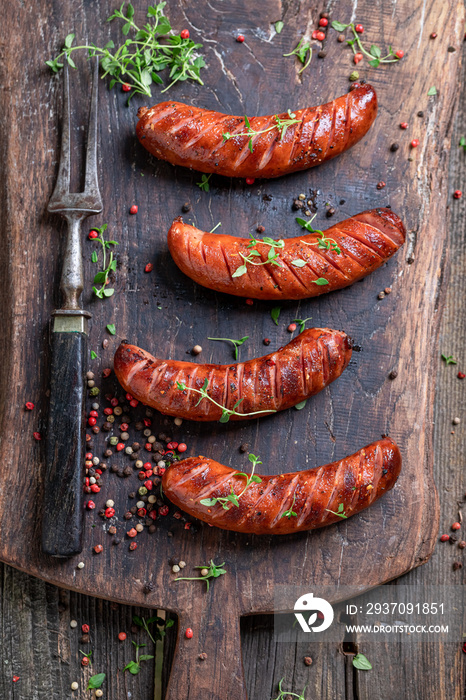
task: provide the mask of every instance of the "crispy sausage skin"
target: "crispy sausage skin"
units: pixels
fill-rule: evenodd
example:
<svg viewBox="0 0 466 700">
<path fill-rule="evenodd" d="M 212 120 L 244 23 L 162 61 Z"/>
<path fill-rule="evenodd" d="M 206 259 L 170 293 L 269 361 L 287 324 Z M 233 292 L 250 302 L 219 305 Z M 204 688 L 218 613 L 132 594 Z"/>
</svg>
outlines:
<svg viewBox="0 0 466 700">
<path fill-rule="evenodd" d="M 344 519 L 334 514 L 339 511 L 348 517 L 368 507 L 394 486 L 401 469 L 401 455 L 394 441 L 387 437 L 369 445 L 350 456 L 318 468 L 273 476 L 261 476 L 261 483 L 251 483 L 239 500 L 239 506 L 232 505 L 226 511 L 219 502 L 211 507 L 200 503 L 201 499 L 226 498 L 233 491 L 237 496 L 245 488 L 246 478 L 238 475 L 238 471 L 203 456 L 189 458 L 169 466 L 162 478 L 163 492 L 176 506 L 192 516 L 223 529 L 246 533 L 263 534 L 290 534 L 303 530 L 315 529 Z M 283 515 L 291 509 L 296 515 Z"/>
<path fill-rule="evenodd" d="M 295 111 L 295 116 L 300 122 L 289 126 L 282 137 L 278 128 L 253 136 L 251 153 L 244 117 L 232 116 L 171 101 L 163 102 L 149 109 L 141 108 L 138 113 L 139 119 L 136 129 L 137 136 L 144 147 L 155 157 L 205 173 L 216 173 L 230 177 L 272 178 L 313 167 L 340 154 L 358 142 L 367 132 L 375 119 L 377 111 L 377 96 L 371 85 L 364 85 L 324 105 Z M 287 112 L 277 115 L 249 118 L 250 128 L 257 132 L 277 126 L 276 118 L 289 119 Z M 233 138 L 224 142 L 224 133 L 234 134 Z"/>
<path fill-rule="evenodd" d="M 138 347 L 122 343 L 115 354 L 114 363 L 115 374 L 123 388 L 141 402 L 155 408 L 164 414 L 196 421 L 215 421 L 221 418 L 223 410 L 207 399 L 188 389 L 201 389 L 207 379 L 206 390 L 209 396 L 219 404 L 231 410 L 241 400 L 235 411 L 245 414 L 262 411 L 273 412 L 289 408 L 317 393 L 341 375 L 348 364 L 352 353 L 350 340 L 345 333 L 333 330 L 313 328 L 306 330 L 284 347 L 266 356 L 230 365 L 201 364 L 179 361 L 157 359 Z M 257 417 L 233 415 L 230 420 L 241 420 Z M 187 389 L 183 391 L 176 386 L 178 382 L 186 385 Z"/>
<path fill-rule="evenodd" d="M 330 246 L 337 245 L 341 252 L 319 246 L 320 234 L 312 233 L 284 240 L 284 249 L 275 248 L 280 266 L 271 264 L 257 265 L 266 261 L 271 247 L 263 242 L 254 246 L 260 255 L 252 258 L 253 264 L 246 263 L 246 273 L 238 277 L 233 277 L 234 272 L 245 262 L 241 255 L 247 257 L 251 252 L 251 240 L 222 234 L 204 232 L 192 226 L 183 223 L 181 217 L 174 221 L 168 233 L 168 247 L 177 266 L 188 276 L 202 286 L 232 295 L 267 300 L 308 298 L 348 286 L 370 274 L 392 256 L 405 241 L 405 228 L 400 218 L 389 209 L 375 209 L 366 211 L 333 226 L 324 232 L 325 238 L 330 240 Z M 321 277 L 329 283 L 319 286 L 315 281 Z"/>
</svg>

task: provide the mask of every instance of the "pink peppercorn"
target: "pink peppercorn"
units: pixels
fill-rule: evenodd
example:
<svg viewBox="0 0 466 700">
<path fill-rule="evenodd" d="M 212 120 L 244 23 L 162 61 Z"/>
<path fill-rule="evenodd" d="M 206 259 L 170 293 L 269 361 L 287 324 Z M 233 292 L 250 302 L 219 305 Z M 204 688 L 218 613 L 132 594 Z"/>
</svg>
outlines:
<svg viewBox="0 0 466 700">
<path fill-rule="evenodd" d="M 132 538 L 136 537 L 137 533 L 137 530 L 135 528 L 131 528 L 127 533 L 128 537 Z"/>
<path fill-rule="evenodd" d="M 86 504 L 87 509 L 90 510 L 95 509 L 96 505 L 95 504 L 92 500 L 89 500 Z"/>
<path fill-rule="evenodd" d="M 169 511 L 169 507 L 166 505 L 159 507 L 159 515 L 164 516 L 168 515 Z"/>
<path fill-rule="evenodd" d="M 400 124 L 400 128 L 404 130 L 408 128 L 408 124 L 407 122 L 403 122 L 401 123 Z"/>
<path fill-rule="evenodd" d="M 84 634 L 88 634 L 90 630 L 90 626 L 87 624 L 83 624 L 81 628 L 83 633 Z"/>
<path fill-rule="evenodd" d="M 147 512 L 146 508 L 140 508 L 139 510 L 138 508 L 137 515 L 140 517 L 145 517 L 145 516 Z"/>
<path fill-rule="evenodd" d="M 132 205 L 130 208 L 129 212 L 132 216 L 133 215 L 137 214 L 138 210 L 138 206 L 136 205 Z"/>
<path fill-rule="evenodd" d="M 109 519 L 113 517 L 115 514 L 115 509 L 112 507 L 107 507 L 105 511 L 105 517 Z"/>
<path fill-rule="evenodd" d="M 293 332 L 295 331 L 297 327 L 295 323 L 291 323 L 287 328 L 288 332 L 292 333 Z"/>
<path fill-rule="evenodd" d="M 94 546 L 94 551 L 96 554 L 100 554 L 103 550 L 103 546 L 99 544 L 99 545 Z"/>
<path fill-rule="evenodd" d="M 440 541 L 442 542 L 446 542 L 449 541 L 450 538 L 448 534 L 444 534 L 440 537 Z"/>
<path fill-rule="evenodd" d="M 456 199 L 460 199 L 462 196 L 462 191 L 460 190 L 455 190 L 453 197 Z"/>
<path fill-rule="evenodd" d="M 412 148 L 416 148 L 419 144 L 419 140 L 417 139 L 413 139 L 410 144 Z"/>
<path fill-rule="evenodd" d="M 96 484 L 92 484 L 90 487 L 91 492 L 94 493 L 99 493 L 100 491 L 100 487 Z"/>
<path fill-rule="evenodd" d="M 127 92 L 129 92 L 131 90 L 131 86 L 129 84 L 125 83 L 123 84 L 122 85 L 122 91 Z"/>
<path fill-rule="evenodd" d="M 136 408 L 138 406 L 139 402 L 138 400 L 134 399 L 132 399 L 129 403 L 132 408 Z"/>
<path fill-rule="evenodd" d="M 245 37 L 241 34 L 237 36 L 236 41 L 239 43 L 243 43 L 245 41 Z"/>
<path fill-rule="evenodd" d="M 184 443 L 179 443 L 178 448 L 178 452 L 183 453 L 187 450 L 187 445 Z"/>
<path fill-rule="evenodd" d="M 39 432 L 35 432 L 34 431 L 33 436 L 36 441 L 40 441 L 42 438 L 41 434 Z"/>
<path fill-rule="evenodd" d="M 145 265 L 144 272 L 146 273 L 150 273 L 153 269 L 153 265 L 152 263 L 148 263 Z"/>
<path fill-rule="evenodd" d="M 122 451 L 123 450 L 125 446 L 124 443 L 118 443 L 116 446 L 116 450 L 118 451 Z"/>
<path fill-rule="evenodd" d="M 147 489 L 148 490 L 152 490 L 153 486 L 153 482 L 149 480 L 145 480 L 147 481 L 144 481 L 144 485 Z"/>
<path fill-rule="evenodd" d="M 118 637 L 119 641 L 123 641 L 126 640 L 127 636 L 125 632 L 120 632 L 118 635 Z"/>
<path fill-rule="evenodd" d="M 25 405 L 25 409 L 29 411 L 32 411 L 34 408 L 34 403 L 30 402 L 26 402 Z"/>
<path fill-rule="evenodd" d="M 88 238 L 91 240 L 96 239 L 99 235 L 97 231 L 93 230 L 91 230 L 88 235 Z"/>
<path fill-rule="evenodd" d="M 189 30 L 186 29 L 181 31 L 180 36 L 182 39 L 186 39 L 189 38 L 190 35 Z"/>
<path fill-rule="evenodd" d="M 461 524 L 458 522 L 454 522 L 451 527 L 451 529 L 455 531 L 455 530 L 459 530 L 461 528 Z"/>
<path fill-rule="evenodd" d="M 255 178 L 247 177 L 245 180 L 247 185 L 253 185 L 255 181 Z"/>
<path fill-rule="evenodd" d="M 187 628 L 185 632 L 185 636 L 187 639 L 191 639 L 193 636 L 193 630 L 191 628 Z"/>
</svg>

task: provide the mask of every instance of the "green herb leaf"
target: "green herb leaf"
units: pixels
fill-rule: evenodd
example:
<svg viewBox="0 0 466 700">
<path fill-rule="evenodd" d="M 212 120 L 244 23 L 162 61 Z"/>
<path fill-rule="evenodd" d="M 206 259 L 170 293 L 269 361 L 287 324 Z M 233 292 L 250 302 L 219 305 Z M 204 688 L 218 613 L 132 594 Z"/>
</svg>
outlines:
<svg viewBox="0 0 466 700">
<path fill-rule="evenodd" d="M 67 35 L 64 42 L 64 46 L 67 48 L 70 48 L 72 44 L 75 37 L 75 33 L 71 33 Z"/>
<path fill-rule="evenodd" d="M 202 174 L 201 179 L 201 181 L 196 183 L 198 187 L 202 190 L 206 192 L 210 192 L 210 188 L 209 181 L 212 175 L 212 173 L 208 175 L 206 174 Z"/>
<path fill-rule="evenodd" d="M 435 86 L 433 86 L 428 90 L 427 95 L 430 96 L 437 95 L 437 90 Z"/>
<path fill-rule="evenodd" d="M 110 297 L 114 294 L 115 290 L 112 288 L 107 288 L 103 290 L 103 293 L 105 297 Z"/>
<path fill-rule="evenodd" d="M 441 358 L 445 361 L 446 365 L 451 365 L 449 364 L 456 365 L 457 363 L 457 362 L 453 357 L 452 355 L 448 356 L 447 355 L 442 353 Z"/>
<path fill-rule="evenodd" d="M 460 140 L 459 145 L 461 147 L 466 151 L 466 137 L 462 136 Z"/>
<path fill-rule="evenodd" d="M 155 657 L 152 655 L 142 655 L 139 657 L 139 661 L 143 661 L 152 659 Z"/>
<path fill-rule="evenodd" d="M 244 344 L 247 339 L 249 339 L 249 335 L 237 340 L 228 338 L 218 338 L 208 337 L 209 340 L 216 341 L 223 341 L 232 343 L 234 347 L 234 355 L 235 359 L 238 359 L 238 348 L 243 344 Z M 235 405 L 235 409 L 239 404 L 242 399 Z"/>
<path fill-rule="evenodd" d="M 97 355 L 93 350 L 91 350 L 90 355 L 91 359 L 97 359 L 98 356 Z"/>
<path fill-rule="evenodd" d="M 323 286 L 329 284 L 328 280 L 327 280 L 324 278 L 319 278 L 316 280 L 312 282 L 319 286 Z"/>
<path fill-rule="evenodd" d="M 279 306 L 275 307 L 271 310 L 271 317 L 275 324 L 278 325 L 279 315 L 280 317 L 281 307 Z"/>
<path fill-rule="evenodd" d="M 90 677 L 88 683 L 87 690 L 92 689 L 97 689 L 101 687 L 105 679 L 106 675 L 105 673 L 100 673 Z"/>
<path fill-rule="evenodd" d="M 140 667 L 138 663 L 134 661 L 130 661 L 123 669 L 123 671 L 124 671 L 128 670 L 132 675 L 136 675 L 140 672 Z"/>
<path fill-rule="evenodd" d="M 242 265 L 238 267 L 232 275 L 233 278 L 240 277 L 247 273 L 247 267 L 246 265 Z"/>
<path fill-rule="evenodd" d="M 107 323 L 106 328 L 111 335 L 115 335 L 116 333 L 116 328 L 114 324 L 108 324 Z"/>
<path fill-rule="evenodd" d="M 307 399 L 305 399 L 294 406 L 295 409 L 298 410 L 302 410 L 305 406 L 307 402 Z"/>
<path fill-rule="evenodd" d="M 332 28 L 339 32 L 342 32 L 346 30 L 348 26 L 351 26 L 348 24 L 343 24 L 340 22 L 336 21 L 332 21 L 331 24 Z"/>
<path fill-rule="evenodd" d="M 358 653 L 358 654 L 354 656 L 352 662 L 353 666 L 360 670 L 371 670 L 372 666 L 368 659 L 361 653 Z"/>
<path fill-rule="evenodd" d="M 91 676 L 87 685 L 87 689 L 89 690 L 93 690 L 95 688 L 100 688 L 105 679 L 105 673 L 98 673 L 94 676 Z"/>
<path fill-rule="evenodd" d="M 368 62 L 371 67 L 378 67 L 380 64 L 380 59 L 373 59 Z"/>
<path fill-rule="evenodd" d="M 98 261 L 98 256 L 97 251 L 94 250 L 92 253 L 91 257 L 91 261 L 94 263 L 97 263 Z"/>
<path fill-rule="evenodd" d="M 381 51 L 379 47 L 375 45 L 371 45 L 370 50 L 370 54 L 376 58 L 381 58 Z"/>
<path fill-rule="evenodd" d="M 284 25 L 283 21 L 280 20 L 275 23 L 275 30 L 277 34 L 280 34 L 284 26 Z"/>
<path fill-rule="evenodd" d="M 297 259 L 292 261 L 291 260 L 291 264 L 296 267 L 301 268 L 307 265 L 307 261 L 301 259 Z"/>
</svg>

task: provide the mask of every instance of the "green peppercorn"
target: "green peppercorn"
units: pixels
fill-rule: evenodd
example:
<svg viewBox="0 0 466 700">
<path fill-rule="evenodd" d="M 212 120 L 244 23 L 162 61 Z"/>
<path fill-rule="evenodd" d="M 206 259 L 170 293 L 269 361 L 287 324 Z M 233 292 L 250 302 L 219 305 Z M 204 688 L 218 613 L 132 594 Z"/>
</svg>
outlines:
<svg viewBox="0 0 466 700">
<path fill-rule="evenodd" d="M 99 395 L 100 391 L 100 389 L 99 388 L 94 386 L 94 387 L 91 388 L 89 392 L 89 396 L 93 397 Z"/>
<path fill-rule="evenodd" d="M 354 71 L 350 74 L 349 79 L 352 83 L 353 82 L 359 79 L 359 75 L 358 71 Z"/>
<path fill-rule="evenodd" d="M 119 441 L 118 437 L 116 436 L 112 436 L 111 438 L 110 436 L 109 443 L 112 445 L 117 445 Z"/>
<path fill-rule="evenodd" d="M 141 486 L 138 490 L 138 494 L 142 496 L 146 495 L 148 491 L 146 487 L 145 486 Z"/>
</svg>

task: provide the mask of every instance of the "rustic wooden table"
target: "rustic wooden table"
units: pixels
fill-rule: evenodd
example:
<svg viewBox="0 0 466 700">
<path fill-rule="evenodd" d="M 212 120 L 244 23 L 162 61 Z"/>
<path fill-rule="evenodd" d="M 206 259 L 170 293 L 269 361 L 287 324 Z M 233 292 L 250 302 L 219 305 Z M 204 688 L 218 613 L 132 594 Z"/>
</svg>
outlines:
<svg viewBox="0 0 466 700">
<path fill-rule="evenodd" d="M 33 699 L 62 700 L 71 696 L 70 684 L 82 675 L 79 635 L 69 627 L 72 619 L 91 625 L 94 672 L 104 671 L 107 676 L 104 696 L 113 700 L 163 698 L 175 638 L 174 629 L 169 630 L 164 645 L 158 645 L 152 661 L 145 662 L 137 676 L 121 673 L 128 660 L 128 648 L 118 643 L 117 634 L 123 630 L 129 632 L 133 614 L 148 615 L 146 611 L 61 590 L 0 563 L 1 579 L 0 692 L 2 700 Z M 459 639 L 457 645 L 422 644 L 407 656 L 403 645 L 376 643 L 359 646 L 357 637 L 348 641 L 345 650 L 353 653 L 359 650 L 372 660 L 374 672 L 360 673 L 351 665 L 351 657 L 332 644 L 288 645 L 276 644 L 273 638 L 273 619 L 267 615 L 242 619 L 243 658 L 250 700 L 265 700 L 276 697 L 279 678 L 286 677 L 286 687 L 298 692 L 307 684 L 307 697 L 370 700 L 385 698 L 392 700 L 465 700 L 464 656 Z M 440 498 L 442 531 L 448 531 L 450 525 L 458 516 L 458 502 L 464 494 L 462 451 L 465 434 L 465 384 L 457 379 L 455 367 L 446 367 L 440 358 L 441 351 L 459 358 L 461 370 L 466 366 L 464 338 L 466 242 L 465 199 L 450 201 L 450 239 L 451 271 L 443 316 L 438 354 L 438 373 L 435 412 L 435 476 Z M 440 544 L 428 563 L 406 575 L 402 581 L 426 584 L 464 584 L 464 568 L 453 572 L 453 562 L 463 560 L 459 548 Z M 461 94 L 454 128 L 449 191 L 465 186 L 466 154 L 458 145 L 466 120 L 466 94 Z M 309 668 L 304 664 L 303 658 L 310 655 L 314 662 Z M 451 426 L 455 415 L 462 419 L 459 425 Z M 21 677 L 17 684 L 12 681 L 13 675 Z"/>
</svg>

